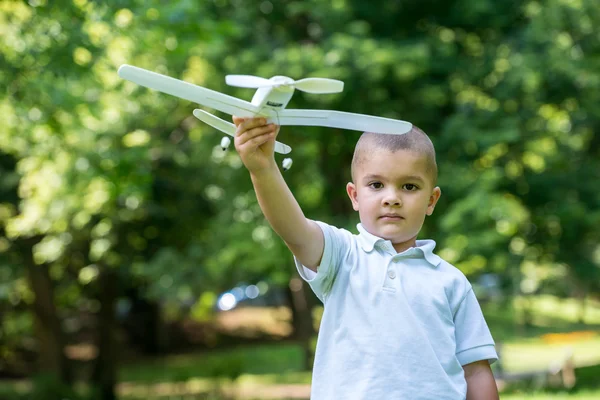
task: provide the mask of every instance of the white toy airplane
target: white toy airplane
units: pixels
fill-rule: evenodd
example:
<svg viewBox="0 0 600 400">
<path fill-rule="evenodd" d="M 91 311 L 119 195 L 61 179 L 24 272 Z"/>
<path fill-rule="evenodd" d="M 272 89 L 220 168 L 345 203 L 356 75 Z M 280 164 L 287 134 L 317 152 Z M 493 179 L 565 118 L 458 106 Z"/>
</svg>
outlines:
<svg viewBox="0 0 600 400">
<path fill-rule="evenodd" d="M 118 76 L 142 86 L 194 102 L 233 115 L 244 117 L 262 116 L 267 118 L 268 123 L 272 122 L 280 125 L 321 126 L 389 134 L 404 134 L 412 129 L 412 124 L 405 121 L 353 113 L 328 110 L 285 109 L 295 90 L 296 89 L 310 93 L 335 93 L 343 91 L 343 81 L 321 78 L 307 78 L 296 81 L 286 76 L 275 76 L 269 79 L 247 75 L 226 75 L 226 84 L 233 86 L 258 89 L 250 102 L 227 95 L 180 80 L 130 65 L 124 64 L 118 70 Z M 201 109 L 195 109 L 192 114 L 197 118 L 217 129 L 233 137 L 236 129 L 235 125 Z M 291 152 L 291 147 L 276 141 L 275 151 L 284 155 Z M 225 150 L 231 142 L 226 136 L 221 142 L 221 147 Z M 284 159 L 284 169 L 291 167 L 291 159 Z"/>
</svg>

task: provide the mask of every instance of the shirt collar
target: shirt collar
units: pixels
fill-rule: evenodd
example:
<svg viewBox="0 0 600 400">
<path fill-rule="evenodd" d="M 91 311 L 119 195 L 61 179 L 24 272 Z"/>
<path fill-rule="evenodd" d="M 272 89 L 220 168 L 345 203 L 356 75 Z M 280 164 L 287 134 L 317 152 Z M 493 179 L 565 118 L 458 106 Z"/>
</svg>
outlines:
<svg viewBox="0 0 600 400">
<path fill-rule="evenodd" d="M 370 253 L 377 246 L 393 251 L 393 247 L 390 241 L 376 236 L 370 233 L 359 223 L 357 226 L 359 232 L 358 239 L 360 245 L 365 252 Z M 433 266 L 438 266 L 441 261 L 440 257 L 433 253 L 433 251 L 436 245 L 436 242 L 432 240 L 416 240 L 416 247 L 412 247 L 400 254 L 408 253 L 415 250 L 419 250 L 428 263 L 429 263 Z"/>
</svg>

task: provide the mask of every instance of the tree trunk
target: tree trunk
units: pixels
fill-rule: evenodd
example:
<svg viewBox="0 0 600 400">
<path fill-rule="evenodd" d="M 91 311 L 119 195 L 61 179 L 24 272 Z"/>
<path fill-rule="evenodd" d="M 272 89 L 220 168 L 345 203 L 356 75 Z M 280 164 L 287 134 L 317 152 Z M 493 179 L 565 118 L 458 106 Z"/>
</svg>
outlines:
<svg viewBox="0 0 600 400">
<path fill-rule="evenodd" d="M 312 306 L 305 291 L 307 286 L 303 280 L 298 277 L 292 277 L 288 286 L 288 294 L 292 315 L 292 322 L 294 333 L 294 338 L 302 344 L 304 352 L 304 369 L 308 370 L 312 367 L 313 353 L 310 345 L 310 341 L 315 332 L 314 331 L 312 317 Z"/>
<path fill-rule="evenodd" d="M 117 325 L 115 309 L 118 290 L 118 285 L 117 274 L 112 271 L 108 267 L 104 266 L 101 270 L 98 281 L 99 285 L 99 293 L 98 300 L 100 301 L 101 307 L 98 317 L 98 356 L 92 376 L 92 383 L 99 393 L 99 399 L 104 400 L 116 400 L 115 385 L 116 385 L 117 351 L 116 326 Z"/>
<path fill-rule="evenodd" d="M 64 384 L 69 385 L 73 384 L 73 374 L 70 362 L 65 353 L 66 336 L 62 329 L 55 303 L 54 288 L 47 265 L 36 265 L 32 256 L 32 248 L 36 241 L 32 239 L 26 243 L 22 242 L 20 250 L 26 265 L 28 283 L 34 294 L 34 298 L 32 307 L 34 315 L 34 327 L 39 345 L 38 366 L 38 372 L 54 375 Z"/>
<path fill-rule="evenodd" d="M 164 354 L 168 351 L 170 346 L 168 334 L 168 330 L 163 320 L 161 313 L 162 312 L 160 304 L 156 301 L 151 301 L 143 298 L 136 289 L 131 289 L 126 293 L 132 305 L 127 319 L 124 324 L 127 330 L 129 340 L 137 346 L 144 354 L 153 355 L 159 355 Z"/>
<path fill-rule="evenodd" d="M 585 318 L 587 307 L 587 300 L 586 302 L 587 295 L 587 291 L 585 287 L 583 286 L 578 293 L 579 305 L 578 322 L 581 324 L 585 324 Z"/>
</svg>

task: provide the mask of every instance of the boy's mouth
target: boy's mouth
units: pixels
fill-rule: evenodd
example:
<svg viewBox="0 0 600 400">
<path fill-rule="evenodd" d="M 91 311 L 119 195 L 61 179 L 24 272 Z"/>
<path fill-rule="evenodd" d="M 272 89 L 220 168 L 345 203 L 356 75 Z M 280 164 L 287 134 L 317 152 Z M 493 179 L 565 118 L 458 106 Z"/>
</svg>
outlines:
<svg viewBox="0 0 600 400">
<path fill-rule="evenodd" d="M 388 214 L 384 214 L 379 218 L 382 219 L 399 220 L 404 219 L 403 217 L 398 214 L 392 213 L 386 213 Z"/>
</svg>

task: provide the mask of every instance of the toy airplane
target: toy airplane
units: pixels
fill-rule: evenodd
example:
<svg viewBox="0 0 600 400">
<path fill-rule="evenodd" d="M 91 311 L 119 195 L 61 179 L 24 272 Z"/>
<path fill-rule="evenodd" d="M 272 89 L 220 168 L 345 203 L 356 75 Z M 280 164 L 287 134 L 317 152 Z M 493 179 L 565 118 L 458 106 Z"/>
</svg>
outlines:
<svg viewBox="0 0 600 400">
<path fill-rule="evenodd" d="M 275 76 L 269 79 L 248 75 L 226 75 L 226 83 L 231 86 L 257 89 L 251 101 L 246 101 L 180 80 L 137 67 L 125 64 L 119 68 L 118 73 L 120 77 L 145 87 L 191 101 L 231 115 L 242 117 L 261 116 L 267 118 L 268 123 L 275 123 L 279 125 L 320 126 L 389 134 L 403 134 L 411 130 L 413 124 L 404 121 L 353 113 L 328 110 L 289 109 L 285 108 L 296 89 L 310 93 L 335 93 L 343 91 L 343 81 L 321 78 L 306 78 L 295 81 L 286 76 Z M 195 117 L 230 136 L 235 137 L 235 125 L 201 109 L 196 109 L 192 112 Z M 291 147 L 276 141 L 275 151 L 281 154 L 291 153 Z M 226 136 L 221 142 L 221 147 L 225 150 L 231 141 Z M 291 159 L 285 159 L 284 169 L 291 167 Z"/>
</svg>

